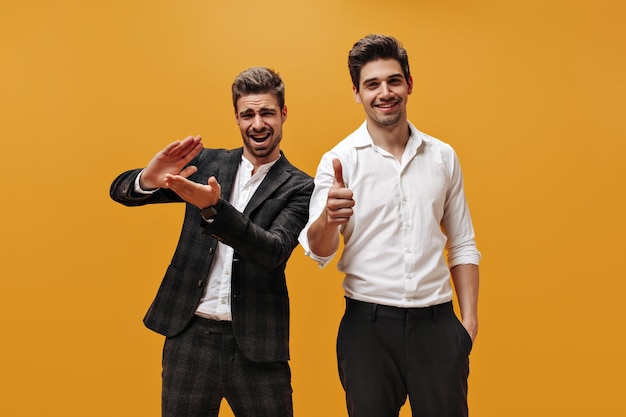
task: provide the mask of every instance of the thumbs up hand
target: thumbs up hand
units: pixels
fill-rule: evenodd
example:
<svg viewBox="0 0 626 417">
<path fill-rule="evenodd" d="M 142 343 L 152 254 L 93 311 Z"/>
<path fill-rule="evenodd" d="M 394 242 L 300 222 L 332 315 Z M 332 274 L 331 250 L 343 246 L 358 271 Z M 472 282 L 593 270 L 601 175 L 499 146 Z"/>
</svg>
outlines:
<svg viewBox="0 0 626 417">
<path fill-rule="evenodd" d="M 353 213 L 352 207 L 356 204 L 353 198 L 353 193 L 350 189 L 346 187 L 343 177 L 343 170 L 340 160 L 335 158 L 332 161 L 334 172 L 334 177 L 333 184 L 329 190 L 325 211 L 326 221 L 328 225 L 342 225 L 348 222 Z"/>
<path fill-rule="evenodd" d="M 310 226 L 307 232 L 307 236 L 309 248 L 313 254 L 323 257 L 331 256 L 337 251 L 339 244 L 339 226 L 347 224 L 354 212 L 353 207 L 355 204 L 352 191 L 346 187 L 343 177 L 343 171 L 341 163 L 339 159 L 335 158 L 332 162 L 334 174 L 333 177 L 333 183 L 328 192 L 326 205 L 324 210 L 321 214 Z"/>
</svg>

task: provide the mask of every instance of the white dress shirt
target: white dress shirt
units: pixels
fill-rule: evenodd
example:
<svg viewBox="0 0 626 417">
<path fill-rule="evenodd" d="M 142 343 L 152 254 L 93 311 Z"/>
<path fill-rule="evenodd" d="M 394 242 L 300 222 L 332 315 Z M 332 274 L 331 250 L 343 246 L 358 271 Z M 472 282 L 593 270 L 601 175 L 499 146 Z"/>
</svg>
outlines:
<svg viewBox="0 0 626 417">
<path fill-rule="evenodd" d="M 323 156 L 317 170 L 314 191 L 311 199 L 309 222 L 300 235 L 300 241 L 306 253 L 324 267 L 334 256 L 323 258 L 317 256 L 310 251 L 306 234 L 310 224 L 317 219 L 325 208 L 328 191 L 333 183 L 334 173 L 331 160 L 336 157 L 342 162 L 345 185 L 353 191 L 355 203 L 353 215 L 348 223 L 340 229 L 344 242 L 344 249 L 338 264 L 339 270 L 345 274 L 343 288 L 347 297 L 363 301 L 400 307 L 422 307 L 450 301 L 453 297 L 449 268 L 461 264 L 478 264 L 481 256 L 476 247 L 473 227 L 463 188 L 463 178 L 459 162 L 451 146 L 419 131 L 409 123 L 411 133 L 401 161 L 383 149 L 375 145 L 364 122 L 359 128 Z"/>
<path fill-rule="evenodd" d="M 200 303 L 196 311 L 196 315 L 215 320 L 232 320 L 231 309 L 231 279 L 234 248 L 219 242 L 218 243 L 209 274 L 208 283 Z M 242 212 L 265 177 L 270 168 L 275 164 L 277 160 L 263 165 L 252 175 L 254 167 L 252 163 L 242 156 L 237 173 L 229 202 L 239 211 Z M 157 190 L 144 191 L 139 187 L 139 175 L 135 182 L 135 191 L 142 193 L 151 193 Z"/>
</svg>

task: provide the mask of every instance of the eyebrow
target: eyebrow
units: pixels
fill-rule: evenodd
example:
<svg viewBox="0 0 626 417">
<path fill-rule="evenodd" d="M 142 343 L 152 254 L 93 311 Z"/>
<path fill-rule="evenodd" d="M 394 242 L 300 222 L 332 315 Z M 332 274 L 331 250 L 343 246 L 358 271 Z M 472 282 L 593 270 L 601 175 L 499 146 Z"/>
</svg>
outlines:
<svg viewBox="0 0 626 417">
<path fill-rule="evenodd" d="M 258 109 L 259 112 L 269 112 L 276 113 L 276 109 L 275 109 L 271 107 L 263 107 Z M 238 113 L 241 115 L 252 112 L 252 113 L 256 112 L 254 108 L 247 108 Z"/>
<path fill-rule="evenodd" d="M 385 79 L 390 79 L 398 77 L 404 78 L 404 75 L 401 73 L 395 73 L 390 75 Z M 365 84 L 374 81 L 380 80 L 380 78 L 378 77 L 374 77 L 367 79 L 363 80 L 362 84 Z"/>
</svg>

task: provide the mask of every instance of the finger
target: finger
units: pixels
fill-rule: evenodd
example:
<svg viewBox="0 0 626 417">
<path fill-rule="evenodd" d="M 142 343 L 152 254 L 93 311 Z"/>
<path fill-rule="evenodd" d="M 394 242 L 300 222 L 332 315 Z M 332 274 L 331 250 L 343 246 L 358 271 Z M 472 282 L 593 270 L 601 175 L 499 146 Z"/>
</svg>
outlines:
<svg viewBox="0 0 626 417">
<path fill-rule="evenodd" d="M 193 166 L 188 166 L 182 170 L 179 174 L 182 177 L 187 178 L 198 171 L 197 167 L 192 165 Z"/>
<path fill-rule="evenodd" d="M 187 153 L 182 156 L 182 159 L 187 163 L 197 156 L 202 150 L 203 146 L 201 142 L 197 142 L 194 147 L 190 149 Z"/>
<path fill-rule="evenodd" d="M 165 155 L 169 155 L 173 152 L 175 148 L 181 144 L 181 141 L 177 141 L 179 140 L 175 141 L 166 146 L 162 151 L 163 154 Z"/>
<path fill-rule="evenodd" d="M 347 188 L 339 189 L 329 190 L 327 201 L 327 206 L 332 209 L 338 209 L 342 208 L 353 207 L 355 204 L 352 191 Z"/>
<path fill-rule="evenodd" d="M 168 156 L 182 159 L 186 158 L 189 153 L 196 151 L 197 154 L 202 147 L 202 145 L 199 145 L 201 141 L 201 136 L 189 136 L 184 139 L 180 141 L 175 142 L 166 148 L 165 152 Z"/>
<path fill-rule="evenodd" d="M 174 189 L 172 188 L 176 187 L 177 182 L 176 177 L 178 176 L 167 173 L 169 174 L 165 174 L 163 180 L 166 188 Z"/>
<path fill-rule="evenodd" d="M 333 209 L 328 208 L 326 211 L 327 221 L 331 224 L 338 225 L 347 224 L 353 214 L 353 210 L 351 208 Z"/>
<path fill-rule="evenodd" d="M 345 184 L 344 182 L 342 170 L 342 166 L 340 160 L 336 158 L 335 157 L 332 161 L 334 173 L 334 178 L 333 185 L 338 187 L 345 188 Z"/>
<path fill-rule="evenodd" d="M 189 150 L 194 149 L 201 141 L 201 136 L 189 136 L 183 140 L 180 145 L 180 152 L 183 153 L 189 152 Z"/>
</svg>

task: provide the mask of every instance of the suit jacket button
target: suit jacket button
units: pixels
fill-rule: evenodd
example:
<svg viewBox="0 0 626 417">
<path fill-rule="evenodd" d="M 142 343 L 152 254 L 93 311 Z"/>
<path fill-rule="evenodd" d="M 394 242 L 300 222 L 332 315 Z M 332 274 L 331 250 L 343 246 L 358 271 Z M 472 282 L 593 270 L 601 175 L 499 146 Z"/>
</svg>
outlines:
<svg viewBox="0 0 626 417">
<path fill-rule="evenodd" d="M 202 287 L 204 282 L 202 281 L 204 280 L 199 280 L 197 284 L 197 285 L 200 289 Z"/>
<path fill-rule="evenodd" d="M 213 254 L 214 253 L 214 249 L 215 248 L 211 247 L 208 249 L 209 254 Z"/>
</svg>

